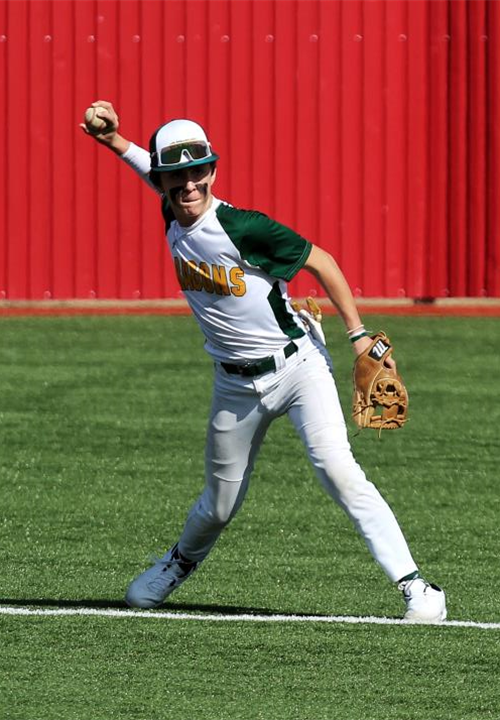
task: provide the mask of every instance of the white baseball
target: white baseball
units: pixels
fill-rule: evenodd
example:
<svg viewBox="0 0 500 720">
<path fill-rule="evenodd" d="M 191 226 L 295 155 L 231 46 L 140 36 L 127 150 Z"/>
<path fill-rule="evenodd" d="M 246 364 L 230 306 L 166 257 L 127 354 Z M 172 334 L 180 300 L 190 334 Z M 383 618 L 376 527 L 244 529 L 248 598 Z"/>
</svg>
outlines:
<svg viewBox="0 0 500 720">
<path fill-rule="evenodd" d="M 99 113 L 105 111 L 105 109 L 101 107 L 97 106 L 98 107 L 89 107 L 85 112 L 85 124 L 88 130 L 92 133 L 98 134 L 103 131 L 107 128 L 108 124 L 105 119 L 99 116 Z"/>
</svg>

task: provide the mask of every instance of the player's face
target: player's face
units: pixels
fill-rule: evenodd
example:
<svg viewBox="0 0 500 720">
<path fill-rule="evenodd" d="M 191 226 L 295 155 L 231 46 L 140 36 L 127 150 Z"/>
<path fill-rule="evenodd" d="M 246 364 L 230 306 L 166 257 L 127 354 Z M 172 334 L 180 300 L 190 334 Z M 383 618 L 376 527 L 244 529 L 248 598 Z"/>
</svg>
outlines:
<svg viewBox="0 0 500 720">
<path fill-rule="evenodd" d="M 173 212 L 180 225 L 185 226 L 193 225 L 210 207 L 212 200 L 211 188 L 215 178 L 216 170 L 213 171 L 209 163 L 167 172 L 161 173 L 160 177 L 163 190 L 167 196 Z"/>
</svg>

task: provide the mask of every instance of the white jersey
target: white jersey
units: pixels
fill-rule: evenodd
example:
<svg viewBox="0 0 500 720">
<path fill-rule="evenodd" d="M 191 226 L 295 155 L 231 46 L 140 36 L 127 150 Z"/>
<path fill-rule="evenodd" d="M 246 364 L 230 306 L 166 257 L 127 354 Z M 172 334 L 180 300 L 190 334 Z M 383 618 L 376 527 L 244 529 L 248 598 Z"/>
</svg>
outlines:
<svg viewBox="0 0 500 720">
<path fill-rule="evenodd" d="M 214 197 L 211 207 L 197 222 L 188 227 L 179 226 L 164 195 L 162 209 L 166 227 L 166 235 L 179 283 L 206 339 L 206 350 L 217 361 L 230 361 L 253 360 L 276 354 L 292 340 L 305 335 L 303 324 L 291 307 L 287 291 L 287 281 L 291 280 L 304 265 L 312 248 L 311 243 L 293 231 L 259 212 L 237 209 Z M 146 168 L 139 169 L 125 154 L 124 159 L 144 177 Z"/>
<path fill-rule="evenodd" d="M 179 283 L 206 339 L 206 349 L 215 360 L 236 360 L 261 358 L 278 352 L 293 339 L 304 335 L 303 325 L 290 306 L 286 283 L 302 268 L 311 250 L 311 244 L 292 231 L 258 212 L 239 210 L 214 198 L 211 207 L 197 222 L 188 227 L 181 227 L 174 218 L 168 205 L 163 201 L 167 238 Z"/>
</svg>

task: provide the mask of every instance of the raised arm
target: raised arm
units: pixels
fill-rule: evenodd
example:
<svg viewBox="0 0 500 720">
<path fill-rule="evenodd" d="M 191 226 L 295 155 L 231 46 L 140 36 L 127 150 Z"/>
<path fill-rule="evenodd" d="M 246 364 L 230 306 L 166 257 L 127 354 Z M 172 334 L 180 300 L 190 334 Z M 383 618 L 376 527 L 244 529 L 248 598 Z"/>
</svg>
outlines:
<svg viewBox="0 0 500 720">
<path fill-rule="evenodd" d="M 109 101 L 97 100 L 89 107 L 94 107 L 99 108 L 98 113 L 99 118 L 105 121 L 106 127 L 100 132 L 94 130 L 84 122 L 79 125 L 88 136 L 93 137 L 96 141 L 110 149 L 132 168 L 156 193 L 159 193 L 159 189 L 151 183 L 149 178 L 150 164 L 150 157 L 148 152 L 143 148 L 135 144 L 118 133 L 119 123 L 119 118 L 113 106 Z"/>
</svg>

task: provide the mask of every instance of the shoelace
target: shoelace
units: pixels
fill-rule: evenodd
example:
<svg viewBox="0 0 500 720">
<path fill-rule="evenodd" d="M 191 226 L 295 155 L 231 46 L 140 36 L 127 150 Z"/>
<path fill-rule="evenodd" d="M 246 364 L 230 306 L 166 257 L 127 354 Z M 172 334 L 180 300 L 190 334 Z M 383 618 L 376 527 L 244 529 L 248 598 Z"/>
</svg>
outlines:
<svg viewBox="0 0 500 720">
<path fill-rule="evenodd" d="M 402 591 L 406 598 L 411 595 L 411 585 L 416 581 L 424 583 L 424 588 L 423 592 L 425 593 L 426 589 L 432 585 L 421 577 L 417 577 L 410 580 L 406 580 L 398 584 L 398 590 Z"/>
<path fill-rule="evenodd" d="M 148 584 L 162 588 L 165 584 L 166 577 L 162 574 L 177 565 L 182 574 L 174 578 L 168 583 L 168 587 L 173 582 L 183 579 L 192 572 L 193 572 L 198 563 L 196 562 L 183 562 L 179 557 L 172 557 L 166 561 L 154 554 L 149 557 L 153 566 L 158 565 L 164 565 L 159 575 Z"/>
</svg>

